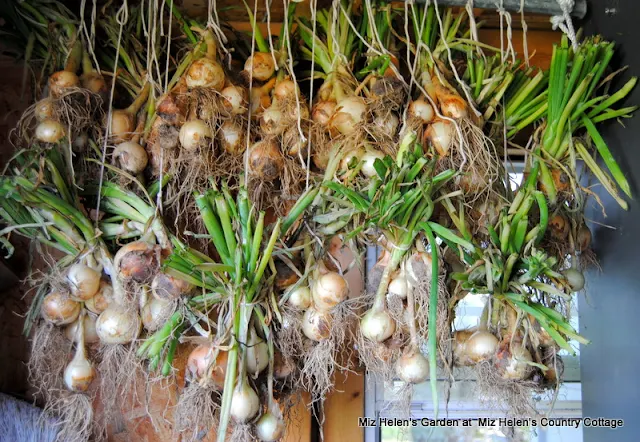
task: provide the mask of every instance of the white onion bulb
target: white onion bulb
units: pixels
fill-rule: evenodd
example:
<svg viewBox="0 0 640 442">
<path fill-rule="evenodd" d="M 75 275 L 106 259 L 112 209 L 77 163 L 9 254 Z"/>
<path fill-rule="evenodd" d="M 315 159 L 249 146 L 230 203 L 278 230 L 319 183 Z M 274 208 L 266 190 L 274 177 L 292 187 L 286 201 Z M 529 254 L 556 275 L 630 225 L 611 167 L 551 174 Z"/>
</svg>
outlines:
<svg viewBox="0 0 640 442">
<path fill-rule="evenodd" d="M 202 120 L 192 120 L 183 124 L 179 133 L 179 139 L 182 147 L 187 150 L 192 151 L 204 145 L 206 139 L 210 139 L 212 136 L 209 126 Z"/>
<path fill-rule="evenodd" d="M 36 139 L 42 142 L 49 143 L 56 143 L 60 141 L 65 135 L 65 131 L 62 125 L 56 121 L 51 119 L 47 119 L 38 124 L 35 131 L 35 135 Z"/>
<path fill-rule="evenodd" d="M 101 277 L 100 273 L 84 264 L 76 263 L 69 268 L 67 275 L 67 280 L 70 286 L 72 299 L 79 302 L 85 301 L 95 296 L 99 289 L 100 285 Z"/>
<path fill-rule="evenodd" d="M 267 442 L 274 442 L 283 437 L 286 427 L 284 421 L 276 416 L 271 412 L 267 412 L 261 416 L 255 426 L 256 435 L 260 441 Z"/>
<path fill-rule="evenodd" d="M 143 172 L 148 162 L 148 156 L 146 150 L 138 143 L 132 141 L 128 141 L 119 144 L 113 152 L 113 156 L 124 171 L 134 174 L 134 175 Z"/>
<path fill-rule="evenodd" d="M 295 93 L 299 90 L 295 82 L 289 79 L 285 79 L 278 82 L 274 89 L 274 95 L 280 100 L 295 99 Z"/>
<path fill-rule="evenodd" d="M 447 156 L 451 147 L 454 129 L 453 125 L 449 121 L 443 120 L 439 120 L 434 122 L 427 128 L 426 135 L 430 142 L 435 148 L 440 156 Z"/>
<path fill-rule="evenodd" d="M 304 310 L 310 307 L 312 300 L 311 291 L 309 287 L 305 285 L 302 285 L 289 291 L 288 296 L 287 302 L 293 307 L 297 309 Z"/>
<path fill-rule="evenodd" d="M 354 166 L 358 164 L 362 159 L 364 155 L 364 150 L 360 148 L 355 148 L 348 151 L 345 155 L 341 161 L 340 169 L 345 172 L 347 171 L 350 165 Z"/>
<path fill-rule="evenodd" d="M 340 101 L 337 105 L 335 114 L 333 115 L 331 123 L 333 127 L 341 133 L 347 135 L 353 133 L 355 130 L 357 125 L 363 121 L 367 108 L 366 104 L 362 98 L 355 96 L 350 96 Z"/>
<path fill-rule="evenodd" d="M 232 120 L 226 120 L 219 129 L 219 136 L 223 149 L 230 154 L 238 154 L 243 153 L 246 147 L 245 142 L 245 130 L 238 124 Z"/>
<path fill-rule="evenodd" d="M 173 313 L 175 308 L 174 302 L 171 300 L 160 299 L 153 297 L 141 308 L 141 318 L 143 326 L 149 331 L 153 332 L 160 328 Z"/>
<path fill-rule="evenodd" d="M 402 355 L 399 359 L 396 365 L 396 371 L 401 380 L 407 383 L 416 384 L 426 381 L 429 375 L 429 362 L 422 353 L 416 350 Z"/>
<path fill-rule="evenodd" d="M 84 335 L 84 340 L 86 344 L 91 344 L 99 342 L 99 338 L 97 334 L 96 328 L 96 324 L 97 318 L 95 315 L 85 312 L 83 321 L 84 329 L 83 331 Z M 78 328 L 80 323 L 80 318 L 79 318 L 71 324 L 66 327 L 64 331 L 67 338 L 71 341 L 75 340 L 78 332 Z"/>
<path fill-rule="evenodd" d="M 275 102 L 270 106 L 264 110 L 261 116 L 260 126 L 263 132 L 269 135 L 279 135 L 283 133 L 286 128 L 283 124 L 283 115 L 281 110 L 279 106 Z"/>
<path fill-rule="evenodd" d="M 111 304 L 107 309 L 100 314 L 96 324 L 96 331 L 102 343 L 107 344 L 126 344 L 136 339 L 140 333 L 141 325 L 141 321 L 138 315 L 135 311 L 128 310 L 123 307 L 116 304 Z"/>
<path fill-rule="evenodd" d="M 373 125 L 378 129 L 378 131 L 389 137 L 394 137 L 397 131 L 400 122 L 398 116 L 394 113 L 388 113 L 390 114 L 376 116 L 373 121 Z"/>
<path fill-rule="evenodd" d="M 378 175 L 375 169 L 374 165 L 376 158 L 381 160 L 384 158 L 384 154 L 377 150 L 371 148 L 367 148 L 364 153 L 362 157 L 363 164 L 361 170 L 364 175 L 370 178 Z"/>
<path fill-rule="evenodd" d="M 313 106 L 312 111 L 311 117 L 314 122 L 319 125 L 324 126 L 328 125 L 335 113 L 337 105 L 334 101 L 319 101 Z"/>
<path fill-rule="evenodd" d="M 530 364 L 532 361 L 532 357 L 529 351 L 521 345 L 514 345 L 511 348 L 511 355 L 504 369 L 503 378 L 515 380 L 523 380 L 528 376 L 532 368 Z"/>
<path fill-rule="evenodd" d="M 420 98 L 416 100 L 411 102 L 409 106 L 408 112 L 410 116 L 420 120 L 422 123 L 426 124 L 432 122 L 434 118 L 435 114 L 434 110 L 430 103 L 423 98 Z"/>
<path fill-rule="evenodd" d="M 72 360 L 65 369 L 64 374 L 64 380 L 65 384 L 70 391 L 81 392 L 87 391 L 96 374 L 92 364 L 87 358 L 85 349 L 84 342 L 78 342 L 76 352 Z"/>
<path fill-rule="evenodd" d="M 406 299 L 407 297 L 409 286 L 404 272 L 402 272 L 390 281 L 388 288 L 388 295 L 394 297 L 402 299 Z"/>
<path fill-rule="evenodd" d="M 325 312 L 330 310 L 348 297 L 349 291 L 348 283 L 344 277 L 335 272 L 327 272 L 316 279 L 312 286 L 312 296 L 314 305 L 317 310 Z"/>
<path fill-rule="evenodd" d="M 69 324 L 77 319 L 81 310 L 81 304 L 71 299 L 65 294 L 54 291 L 44 297 L 41 308 L 41 313 L 44 319 L 57 326 Z"/>
<path fill-rule="evenodd" d="M 244 70 L 250 74 L 253 80 L 266 81 L 270 79 L 275 74 L 275 65 L 273 57 L 270 53 L 255 52 L 245 61 Z"/>
<path fill-rule="evenodd" d="M 224 71 L 221 65 L 215 61 L 207 58 L 202 58 L 195 61 L 189 68 L 186 75 L 186 84 L 189 89 L 197 87 L 211 88 L 219 92 L 224 87 L 225 81 L 225 76 Z"/>
<path fill-rule="evenodd" d="M 239 115 L 245 113 L 247 109 L 246 104 L 246 97 L 244 89 L 233 85 L 231 85 L 226 87 L 221 91 L 221 95 L 224 100 L 224 105 L 226 110 L 233 115 Z"/>
<path fill-rule="evenodd" d="M 245 381 L 241 381 L 242 383 L 239 388 L 235 389 L 232 396 L 230 413 L 231 415 L 237 423 L 246 423 L 258 414 L 260 407 L 259 397 L 250 385 Z"/>
<path fill-rule="evenodd" d="M 476 363 L 491 357 L 495 352 L 498 346 L 498 340 L 494 335 L 487 331 L 483 330 L 478 330 L 469 337 L 464 345 L 464 351 L 466 355 L 472 362 Z"/>
<path fill-rule="evenodd" d="M 584 274 L 580 271 L 574 268 L 569 268 L 562 272 L 569 286 L 573 292 L 578 292 L 584 288 L 585 282 Z"/>
<path fill-rule="evenodd" d="M 385 311 L 376 311 L 371 308 L 363 317 L 360 322 L 360 329 L 364 337 L 375 342 L 382 342 L 392 336 L 396 328 L 396 324 L 393 318 Z"/>
<path fill-rule="evenodd" d="M 268 344 L 259 338 L 255 330 L 251 329 L 248 343 L 245 355 L 245 360 L 248 373 L 255 376 L 268 367 L 269 359 Z"/>
<path fill-rule="evenodd" d="M 331 334 L 332 320 L 330 313 L 318 311 L 311 307 L 305 311 L 302 320 L 302 330 L 305 336 L 310 339 L 317 342 L 325 340 L 329 338 Z"/>
</svg>

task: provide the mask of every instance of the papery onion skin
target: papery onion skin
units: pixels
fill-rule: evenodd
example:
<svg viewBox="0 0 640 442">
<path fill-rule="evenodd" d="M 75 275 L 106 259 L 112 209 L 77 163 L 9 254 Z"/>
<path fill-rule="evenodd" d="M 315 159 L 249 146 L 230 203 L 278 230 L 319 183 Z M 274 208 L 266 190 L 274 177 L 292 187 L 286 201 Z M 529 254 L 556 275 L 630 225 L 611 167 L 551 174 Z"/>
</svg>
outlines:
<svg viewBox="0 0 640 442">
<path fill-rule="evenodd" d="M 289 291 L 287 300 L 288 304 L 295 308 L 300 310 L 304 310 L 310 307 L 312 302 L 312 297 L 310 287 L 303 285 Z"/>
<path fill-rule="evenodd" d="M 121 168 L 127 172 L 134 174 L 138 174 L 144 171 L 148 163 L 148 156 L 146 150 L 138 143 L 132 141 L 128 141 L 119 144 L 113 152 L 113 157 L 117 159 L 117 161 Z"/>
<path fill-rule="evenodd" d="M 560 213 L 556 213 L 549 221 L 549 228 L 551 235 L 554 239 L 562 241 L 566 239 L 569 233 L 570 229 L 569 223 L 566 217 Z"/>
<path fill-rule="evenodd" d="M 331 336 L 332 318 L 330 314 L 325 312 L 319 312 L 313 308 L 309 308 L 305 312 L 302 319 L 302 330 L 305 336 L 310 339 L 317 342 L 323 341 L 327 339 Z"/>
<path fill-rule="evenodd" d="M 215 61 L 207 58 L 202 58 L 195 61 L 189 68 L 185 77 L 187 87 L 191 89 L 197 87 L 210 88 L 217 91 L 221 91 L 223 89 L 225 82 L 225 76 L 224 71 L 221 65 Z"/>
<path fill-rule="evenodd" d="M 260 406 L 259 398 L 255 391 L 244 381 L 240 388 L 235 389 L 232 396 L 230 413 L 231 415 L 237 423 L 246 423 L 256 416 L 259 412 Z"/>
<path fill-rule="evenodd" d="M 41 313 L 43 318 L 47 321 L 57 326 L 69 324 L 75 321 L 79 316 L 81 309 L 81 304 L 73 300 L 67 295 L 57 291 L 53 291 L 44 297 L 42 302 Z"/>
<path fill-rule="evenodd" d="M 519 344 L 514 344 L 510 350 L 510 355 L 507 359 L 498 361 L 499 366 L 502 367 L 502 376 L 504 379 L 517 380 L 525 380 L 531 373 L 533 367 L 529 364 L 532 360 L 531 353 L 526 348 Z M 508 349 L 503 353 L 509 353 Z"/>
<path fill-rule="evenodd" d="M 63 70 L 56 72 L 50 76 L 48 81 L 49 91 L 50 95 L 55 98 L 62 96 L 68 89 L 80 86 L 80 80 L 76 74 L 72 72 Z"/>
<path fill-rule="evenodd" d="M 135 241 L 125 245 L 119 249 L 114 258 L 114 263 L 120 277 L 126 280 L 132 280 L 139 283 L 150 283 L 154 277 L 159 267 L 159 253 L 156 247 L 144 241 Z"/>
<path fill-rule="evenodd" d="M 96 330 L 101 342 L 105 344 L 126 344 L 131 342 L 137 338 L 141 329 L 141 321 L 138 315 L 135 311 L 129 310 L 117 304 L 113 303 L 104 311 L 100 315 L 96 323 Z"/>
<path fill-rule="evenodd" d="M 276 350 L 274 356 L 274 368 L 273 370 L 274 378 L 279 380 L 283 380 L 287 378 L 294 373 L 296 368 L 294 362 L 285 358 L 279 350 Z"/>
<path fill-rule="evenodd" d="M 270 412 L 267 412 L 261 416 L 255 426 L 256 428 L 256 435 L 260 441 L 267 442 L 274 442 L 283 437 L 286 427 L 284 421 L 280 419 Z"/>
<path fill-rule="evenodd" d="M 371 308 L 363 317 L 360 322 L 360 330 L 364 337 L 375 342 L 383 342 L 394 334 L 396 327 L 396 321 L 385 311 L 377 311 Z"/>
<path fill-rule="evenodd" d="M 228 120 L 223 123 L 218 132 L 221 145 L 226 152 L 235 155 L 243 153 L 246 147 L 245 140 L 245 131 L 242 127 L 232 120 Z"/>
<path fill-rule="evenodd" d="M 254 144 L 251 148 L 249 154 L 249 166 L 251 173 L 264 180 L 273 180 L 279 178 L 284 168 L 284 159 L 276 143 L 268 140 L 264 140 Z"/>
<path fill-rule="evenodd" d="M 188 151 L 192 151 L 206 145 L 207 141 L 212 138 L 212 134 L 208 125 L 203 120 L 191 120 L 184 123 L 179 132 L 179 138 L 181 146 Z"/>
<path fill-rule="evenodd" d="M 270 53 L 255 52 L 245 61 L 244 70 L 251 75 L 252 80 L 267 81 L 275 74 L 275 65 L 273 57 Z"/>
<path fill-rule="evenodd" d="M 480 362 L 489 358 L 495 353 L 499 343 L 497 338 L 489 332 L 484 330 L 478 330 L 468 338 L 465 344 L 465 355 L 474 363 Z"/>
<path fill-rule="evenodd" d="M 113 299 L 113 288 L 109 282 L 102 280 L 101 279 L 99 288 L 97 293 L 91 298 L 85 301 L 85 307 L 93 313 L 99 314 L 103 312 L 108 306 L 109 302 Z"/>
<path fill-rule="evenodd" d="M 96 326 L 97 317 L 92 314 L 85 313 L 83 321 L 84 329 L 83 331 L 85 343 L 90 344 L 99 342 L 99 336 L 97 335 Z M 80 322 L 80 318 L 69 325 L 65 327 L 64 331 L 65 335 L 70 341 L 74 341 L 76 338 Z"/>
<path fill-rule="evenodd" d="M 101 275 L 99 272 L 81 263 L 76 263 L 69 268 L 67 275 L 67 280 L 70 286 L 72 299 L 80 302 L 85 301 L 95 296 L 100 287 Z"/>
<path fill-rule="evenodd" d="M 154 297 L 165 300 L 171 300 L 179 298 L 181 296 L 186 295 L 193 289 L 193 285 L 187 282 L 169 275 L 165 273 L 159 272 L 155 276 L 152 282 L 151 287 Z"/>
<path fill-rule="evenodd" d="M 348 297 L 349 291 L 348 283 L 344 277 L 335 272 L 329 272 L 318 277 L 312 287 L 312 297 L 315 308 L 319 311 L 325 312 L 330 310 Z"/>
<path fill-rule="evenodd" d="M 429 361 L 418 351 L 411 351 L 411 352 L 403 354 L 399 359 L 396 365 L 396 372 L 398 375 L 405 383 L 416 384 L 426 381 L 429 375 Z"/>
<path fill-rule="evenodd" d="M 584 275 L 580 270 L 573 268 L 569 268 L 562 272 L 565 278 L 568 285 L 573 292 L 577 292 L 583 289 L 585 285 L 585 279 Z"/>
<path fill-rule="evenodd" d="M 171 300 L 159 299 L 154 297 L 149 300 L 142 308 L 140 313 L 143 326 L 147 330 L 151 332 L 158 330 L 171 316 L 175 309 L 175 303 Z"/>
<path fill-rule="evenodd" d="M 35 135 L 36 139 L 42 142 L 47 143 L 57 143 L 65 137 L 65 131 L 62 125 L 56 121 L 51 119 L 47 119 L 38 124 L 35 131 Z"/>
<path fill-rule="evenodd" d="M 578 230 L 576 244 L 578 250 L 582 252 L 588 250 L 590 246 L 592 239 L 592 235 L 590 230 L 585 224 L 581 224 Z"/>
</svg>

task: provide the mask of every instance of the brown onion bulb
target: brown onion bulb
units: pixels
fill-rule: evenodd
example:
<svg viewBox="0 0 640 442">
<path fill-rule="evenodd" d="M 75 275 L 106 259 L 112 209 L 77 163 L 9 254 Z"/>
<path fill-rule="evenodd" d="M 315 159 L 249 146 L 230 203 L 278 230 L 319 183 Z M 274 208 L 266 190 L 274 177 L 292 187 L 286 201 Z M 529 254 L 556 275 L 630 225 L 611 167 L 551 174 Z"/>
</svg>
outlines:
<svg viewBox="0 0 640 442">
<path fill-rule="evenodd" d="M 145 241 L 139 240 L 127 244 L 119 249 L 114 258 L 114 264 L 120 277 L 126 280 L 132 280 L 139 283 L 150 283 L 155 275 L 159 267 L 159 259 L 158 252 L 155 246 Z"/>
<path fill-rule="evenodd" d="M 75 73 L 63 70 L 56 72 L 50 76 L 48 81 L 49 91 L 50 95 L 55 98 L 62 96 L 68 89 L 74 88 L 79 86 L 80 80 Z"/>
<path fill-rule="evenodd" d="M 160 272 L 155 275 L 155 276 L 152 282 L 151 287 L 154 297 L 159 299 L 172 300 L 189 293 L 193 289 L 193 285 L 187 282 L 164 273 Z"/>
<path fill-rule="evenodd" d="M 270 181 L 279 178 L 284 168 L 284 159 L 277 144 L 273 141 L 269 140 L 264 140 L 256 143 L 251 147 L 249 154 L 249 168 L 252 174 L 266 181 Z"/>
<path fill-rule="evenodd" d="M 135 115 L 132 114 L 126 110 L 121 109 L 119 110 L 114 110 L 111 115 L 111 127 L 110 134 L 115 142 L 123 142 L 128 140 L 132 137 L 136 127 Z"/>
<path fill-rule="evenodd" d="M 327 340 L 331 335 L 331 329 L 333 320 L 330 314 L 326 312 L 319 312 L 313 308 L 309 308 L 305 312 L 302 319 L 302 330 L 305 336 L 310 339 L 317 342 Z"/>
<path fill-rule="evenodd" d="M 274 89 L 274 93 L 275 97 L 282 101 L 291 99 L 295 101 L 296 93 L 300 91 L 295 82 L 290 79 L 284 79 L 277 83 Z"/>
<path fill-rule="evenodd" d="M 108 91 L 108 87 L 103 77 L 100 73 L 96 72 L 91 72 L 83 74 L 80 78 L 80 81 L 83 87 L 93 93 L 98 95 L 105 96 Z"/>
<path fill-rule="evenodd" d="M 69 324 L 77 319 L 81 310 L 81 304 L 71 299 L 68 295 L 55 291 L 53 291 L 44 297 L 41 308 L 42 317 L 47 321 L 57 326 Z"/>
<path fill-rule="evenodd" d="M 205 146 L 209 139 L 212 138 L 212 134 L 208 125 L 203 120 L 191 120 L 184 123 L 179 132 L 179 138 L 181 146 L 188 151 L 192 151 L 198 148 Z"/>
<path fill-rule="evenodd" d="M 531 353 L 524 347 L 518 344 L 514 344 L 511 348 L 510 356 L 507 361 L 503 361 L 503 372 L 502 376 L 504 379 L 519 380 L 523 380 L 527 378 L 531 372 L 532 367 L 530 364 L 532 361 Z"/>
</svg>

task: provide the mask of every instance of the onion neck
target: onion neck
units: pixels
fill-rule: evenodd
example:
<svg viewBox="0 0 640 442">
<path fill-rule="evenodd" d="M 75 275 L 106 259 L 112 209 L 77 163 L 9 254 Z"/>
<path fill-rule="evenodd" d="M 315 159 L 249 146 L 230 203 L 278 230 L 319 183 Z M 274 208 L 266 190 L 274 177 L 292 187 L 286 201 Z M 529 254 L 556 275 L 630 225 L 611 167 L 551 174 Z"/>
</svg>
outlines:
<svg viewBox="0 0 640 442">
<path fill-rule="evenodd" d="M 386 301 L 385 303 L 386 296 L 391 279 L 391 275 L 397 270 L 407 250 L 400 246 L 393 249 L 388 265 L 384 269 L 380 282 L 377 289 L 372 310 L 377 312 L 386 311 Z"/>
</svg>

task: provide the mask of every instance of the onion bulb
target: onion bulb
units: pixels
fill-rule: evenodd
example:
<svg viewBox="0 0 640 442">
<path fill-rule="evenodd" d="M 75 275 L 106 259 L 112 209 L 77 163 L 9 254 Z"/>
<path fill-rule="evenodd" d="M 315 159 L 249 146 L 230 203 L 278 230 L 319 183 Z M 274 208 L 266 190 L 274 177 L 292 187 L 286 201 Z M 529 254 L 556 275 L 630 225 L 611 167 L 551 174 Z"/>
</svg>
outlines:
<svg viewBox="0 0 640 442">
<path fill-rule="evenodd" d="M 396 324 L 393 318 L 385 311 L 377 311 L 371 308 L 363 317 L 360 322 L 360 329 L 364 337 L 375 342 L 382 342 L 392 336 L 396 328 Z"/>
<path fill-rule="evenodd" d="M 288 291 L 288 298 L 287 300 L 288 304 L 297 309 L 304 310 L 311 306 L 312 298 L 311 291 L 309 287 L 305 285 L 300 286 L 295 288 Z"/>
<path fill-rule="evenodd" d="M 387 115 L 380 115 L 375 117 L 373 121 L 373 126 L 381 133 L 388 137 L 394 137 L 396 133 L 399 126 L 399 120 L 398 116 L 394 113 L 390 113 Z"/>
<path fill-rule="evenodd" d="M 562 241 L 566 239 L 569 233 L 570 228 L 569 223 L 566 217 L 560 213 L 557 213 L 550 219 L 549 224 L 551 235 L 554 239 Z"/>
<path fill-rule="evenodd" d="M 219 137 L 222 147 L 227 153 L 234 154 L 241 154 L 245 149 L 245 130 L 233 120 L 226 120 L 219 129 Z"/>
<path fill-rule="evenodd" d="M 49 77 L 48 83 L 50 95 L 55 98 L 62 96 L 66 91 L 71 88 L 78 87 L 80 83 L 80 79 L 78 77 L 75 73 L 68 71 L 65 70 L 56 72 Z"/>
<path fill-rule="evenodd" d="M 138 142 L 128 141 L 119 144 L 113 152 L 113 156 L 117 161 L 120 167 L 127 172 L 135 175 L 143 172 L 147 165 L 148 161 L 148 156 L 146 151 Z"/>
<path fill-rule="evenodd" d="M 472 361 L 468 357 L 466 351 L 466 343 L 471 335 L 476 332 L 472 329 L 469 330 L 459 330 L 454 332 L 453 338 L 454 342 L 453 347 L 453 352 L 454 360 L 455 364 L 461 366 L 472 365 Z"/>
<path fill-rule="evenodd" d="M 255 425 L 255 430 L 257 438 L 261 441 L 266 442 L 274 442 L 280 439 L 284 434 L 286 427 L 284 421 L 270 412 L 263 414 Z"/>
<path fill-rule="evenodd" d="M 93 93 L 99 95 L 104 96 L 108 93 L 108 88 L 106 83 L 102 75 L 96 71 L 92 71 L 84 74 L 79 78 L 83 87 Z"/>
<path fill-rule="evenodd" d="M 83 320 L 84 343 L 91 344 L 99 342 L 99 338 L 96 331 L 96 322 L 97 320 L 96 315 L 85 313 Z M 78 328 L 80 323 L 80 318 L 79 318 L 71 324 L 65 327 L 65 336 L 71 341 L 75 340 L 78 332 Z"/>
<path fill-rule="evenodd" d="M 445 94 L 439 94 L 438 98 L 440 109 L 443 115 L 451 118 L 458 119 L 466 117 L 468 114 L 466 102 L 463 98 L 456 94 L 452 94 L 448 92 Z"/>
<path fill-rule="evenodd" d="M 69 324 L 77 319 L 81 310 L 81 304 L 71 299 L 65 294 L 55 291 L 53 291 L 44 297 L 41 308 L 41 314 L 45 320 L 57 326 Z"/>
<path fill-rule="evenodd" d="M 297 84 L 290 79 L 285 79 L 279 82 L 278 82 L 274 89 L 274 96 L 280 100 L 295 99 L 296 93 L 298 90 Z"/>
<path fill-rule="evenodd" d="M 494 354 L 498 346 L 498 340 L 494 335 L 487 331 L 483 330 L 478 330 L 468 338 L 464 346 L 464 352 L 471 362 L 476 363 L 489 358 Z"/>
<path fill-rule="evenodd" d="M 362 157 L 363 164 L 361 170 L 364 175 L 369 178 L 377 176 L 377 172 L 374 165 L 376 159 L 384 160 L 384 154 L 377 150 L 371 148 L 367 148 L 364 153 Z"/>
<path fill-rule="evenodd" d="M 364 149 L 357 147 L 350 150 L 346 153 L 341 161 L 340 169 L 344 172 L 348 170 L 350 166 L 355 167 L 361 160 L 364 155 Z"/>
<path fill-rule="evenodd" d="M 104 311 L 100 315 L 96 323 L 96 330 L 101 342 L 105 344 L 125 344 L 133 341 L 138 337 L 141 327 L 141 322 L 140 318 L 136 312 L 125 308 L 117 304 L 113 303 Z"/>
<path fill-rule="evenodd" d="M 52 119 L 54 115 L 54 103 L 52 99 L 48 98 L 44 98 L 36 103 L 34 106 L 34 113 L 38 121 L 43 121 L 48 119 Z"/>
<path fill-rule="evenodd" d="M 64 380 L 65 384 L 69 390 L 77 392 L 84 392 L 88 389 L 96 374 L 92 364 L 87 358 L 83 339 L 80 339 L 77 345 L 75 354 L 72 360 L 67 366 L 64 371 Z"/>
<path fill-rule="evenodd" d="M 430 103 L 423 98 L 420 98 L 416 100 L 411 102 L 408 109 L 409 116 L 417 119 L 424 124 L 432 122 L 434 118 L 435 114 L 434 110 Z"/>
<path fill-rule="evenodd" d="M 573 268 L 569 268 L 562 272 L 570 288 L 573 292 L 577 292 L 583 289 L 585 284 L 585 280 L 584 275 L 580 270 Z"/>
<path fill-rule="evenodd" d="M 119 249 L 114 258 L 114 264 L 120 277 L 126 280 L 132 280 L 139 283 L 149 283 L 155 275 L 159 266 L 158 253 L 155 247 L 151 244 L 145 241 L 139 240 L 127 244 Z"/>
<path fill-rule="evenodd" d="M 285 359 L 281 352 L 278 350 L 276 350 L 274 356 L 274 363 L 273 374 L 275 378 L 281 380 L 285 379 L 291 375 L 295 370 L 295 366 L 294 362 L 289 359 Z M 283 323 L 285 320 L 283 317 Z"/>
<path fill-rule="evenodd" d="M 240 115 L 246 112 L 247 109 L 246 104 L 246 93 L 245 89 L 239 86 L 231 85 L 226 87 L 221 91 L 221 95 L 223 99 L 223 105 L 226 111 L 233 115 Z"/>
<path fill-rule="evenodd" d="M 76 301 L 80 302 L 85 301 L 93 297 L 97 292 L 99 288 L 101 279 L 100 273 L 84 264 L 76 263 L 69 268 L 67 275 L 67 280 L 69 283 L 71 290 L 71 298 Z"/>
<path fill-rule="evenodd" d="M 502 376 L 504 379 L 521 380 L 527 378 L 531 370 L 532 357 L 530 352 L 524 347 L 522 345 L 514 344 L 511 348 L 511 354 L 507 361 L 503 361 L 504 370 Z"/>
<path fill-rule="evenodd" d="M 279 135 L 283 133 L 286 128 L 283 124 L 283 116 L 282 112 L 280 108 L 276 102 L 274 102 L 268 108 L 264 110 L 261 116 L 260 125 L 263 132 L 268 135 Z"/>
<path fill-rule="evenodd" d="M 256 331 L 252 328 L 249 332 L 249 337 L 245 355 L 245 360 L 247 371 L 251 375 L 256 376 L 264 370 L 269 364 L 269 355 L 268 346 L 266 342 L 258 337 Z"/>
<path fill-rule="evenodd" d="M 192 120 L 183 124 L 179 133 L 179 138 L 181 146 L 188 151 L 192 151 L 205 145 L 206 140 L 212 138 L 211 130 L 205 122 L 201 120 Z"/>
<path fill-rule="evenodd" d="M 277 179 L 281 174 L 284 168 L 284 159 L 277 144 L 273 141 L 269 140 L 265 140 L 255 143 L 251 148 L 249 154 L 249 166 L 251 173 L 263 180 L 268 181 Z"/>
<path fill-rule="evenodd" d="M 348 283 L 344 277 L 335 272 L 328 272 L 318 277 L 312 286 L 312 296 L 314 305 L 317 310 L 323 312 L 328 311 L 346 299 L 349 293 Z"/>
<path fill-rule="evenodd" d="M 56 143 L 60 141 L 65 135 L 65 131 L 62 125 L 56 121 L 51 119 L 47 119 L 38 124 L 35 130 L 35 135 L 36 139 L 42 142 L 49 143 Z"/>
<path fill-rule="evenodd" d="M 147 330 L 151 332 L 155 331 L 165 324 L 174 311 L 175 305 L 173 301 L 164 299 L 152 298 L 142 307 L 140 314 L 143 326 Z"/>
<path fill-rule="evenodd" d="M 259 397 L 251 386 L 244 380 L 240 380 L 241 384 L 234 391 L 232 396 L 230 412 L 231 415 L 237 423 L 245 423 L 249 421 L 258 414 L 260 407 Z"/>
<path fill-rule="evenodd" d="M 581 224 L 578 230 L 576 243 L 579 251 L 586 251 L 590 246 L 592 238 L 592 235 L 590 230 L 585 224 Z"/>
<path fill-rule="evenodd" d="M 110 133 L 115 142 L 123 142 L 129 140 L 132 136 L 135 129 L 135 115 L 124 109 L 117 110 L 114 110 L 111 115 L 111 128 Z"/>
<path fill-rule="evenodd" d="M 411 352 L 403 354 L 399 359 L 396 365 L 396 372 L 400 379 L 407 383 L 416 384 L 424 382 L 429 376 L 429 361 L 424 357 L 420 351 L 412 350 Z"/>
<path fill-rule="evenodd" d="M 189 293 L 193 289 L 193 285 L 187 282 L 164 273 L 160 272 L 155 275 L 151 285 L 152 292 L 155 298 L 166 300 L 172 300 Z"/>
<path fill-rule="evenodd" d="M 337 105 L 335 114 L 333 116 L 331 122 L 331 126 L 343 134 L 347 135 L 352 133 L 356 130 L 356 126 L 363 121 L 367 108 L 367 107 L 363 99 L 357 96 L 351 96 L 341 100 Z"/>
<path fill-rule="evenodd" d="M 91 298 L 85 301 L 85 307 L 90 311 L 94 313 L 99 314 L 103 312 L 107 308 L 109 303 L 113 298 L 113 288 L 109 282 L 102 280 L 101 279 L 99 288 L 96 294 Z"/>
<path fill-rule="evenodd" d="M 407 280 L 404 272 L 400 272 L 396 277 L 391 280 L 388 287 L 388 295 L 394 297 L 402 299 L 407 299 L 408 289 L 409 289 Z"/>
<path fill-rule="evenodd" d="M 448 155 L 452 142 L 454 128 L 451 122 L 444 120 L 437 120 L 429 125 L 426 132 L 426 136 L 440 156 L 444 157 Z"/>
<path fill-rule="evenodd" d="M 217 350 L 210 344 L 198 346 L 192 350 L 188 357 L 186 365 L 186 376 L 189 381 L 196 381 L 205 386 L 212 384 L 219 389 L 223 388 L 226 375 L 228 356 L 228 352 L 221 350 Z"/>
<path fill-rule="evenodd" d="M 244 70 L 249 73 L 252 79 L 260 81 L 267 81 L 275 74 L 275 65 L 273 57 L 270 53 L 255 52 L 245 61 Z"/>
<path fill-rule="evenodd" d="M 331 119 L 335 113 L 337 105 L 334 101 L 319 101 L 313 106 L 311 116 L 312 120 L 317 124 L 324 126 L 328 125 Z"/>
<path fill-rule="evenodd" d="M 317 311 L 312 307 L 305 311 L 302 320 L 302 330 L 305 336 L 310 339 L 317 342 L 325 340 L 329 338 L 331 334 L 332 320 L 330 313 Z"/>
<path fill-rule="evenodd" d="M 187 87 L 190 89 L 198 87 L 207 88 L 211 88 L 217 91 L 221 91 L 223 89 L 225 82 L 225 76 L 224 71 L 221 65 L 215 61 L 208 58 L 201 58 L 192 63 L 188 70 L 185 78 Z"/>
</svg>

